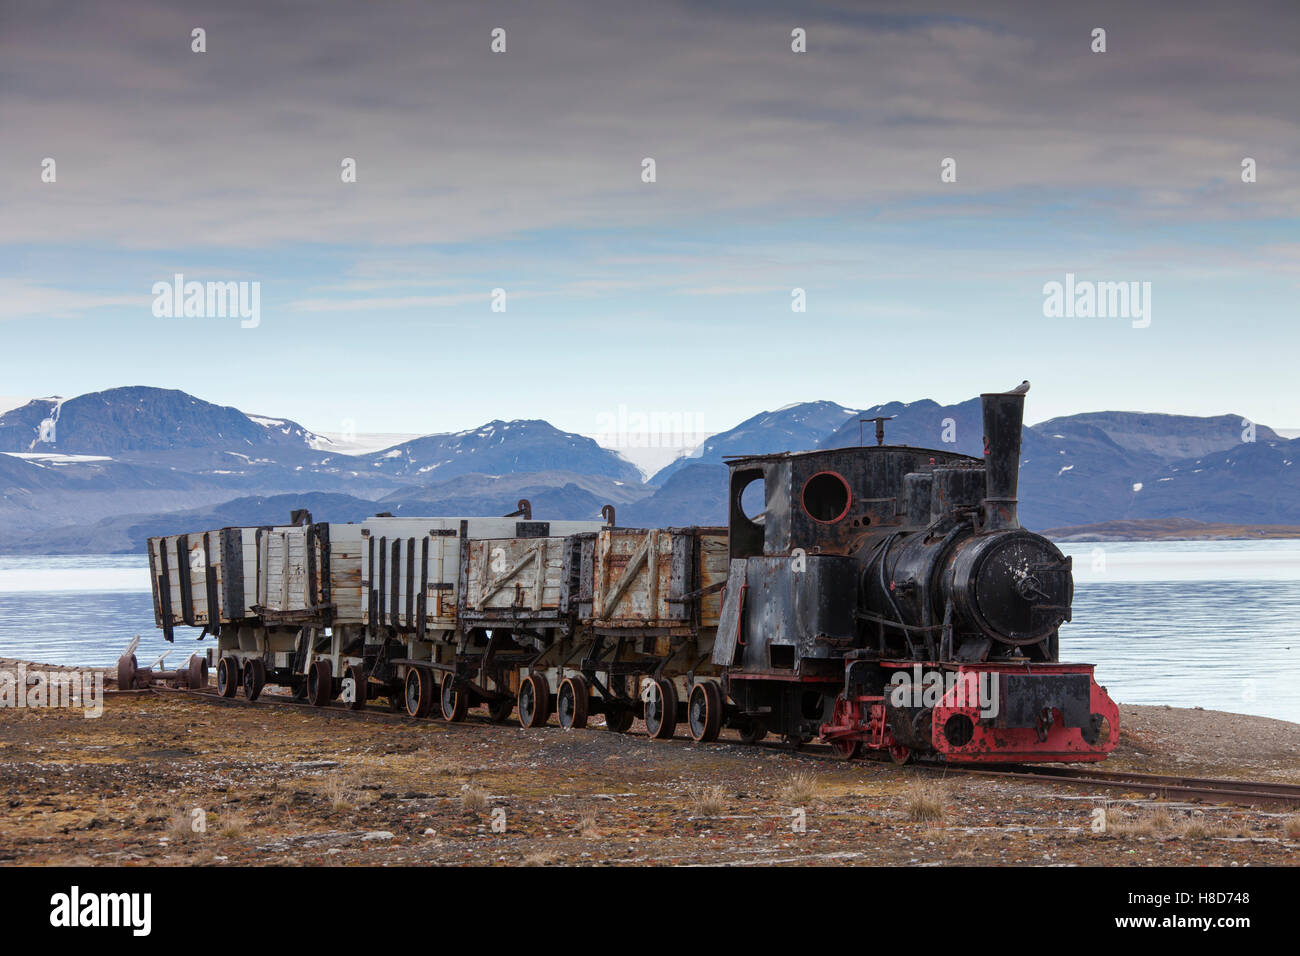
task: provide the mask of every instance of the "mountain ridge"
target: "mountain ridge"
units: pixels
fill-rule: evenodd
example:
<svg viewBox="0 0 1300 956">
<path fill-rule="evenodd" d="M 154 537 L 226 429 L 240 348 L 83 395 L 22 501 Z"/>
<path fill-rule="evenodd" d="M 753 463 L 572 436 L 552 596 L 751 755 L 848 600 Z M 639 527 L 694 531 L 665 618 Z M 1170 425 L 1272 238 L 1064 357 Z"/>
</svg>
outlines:
<svg viewBox="0 0 1300 956">
<path fill-rule="evenodd" d="M 36 399 L 0 416 L 0 551 L 39 547 L 43 532 L 74 548 L 80 532 L 86 544 L 123 541 L 120 518 L 150 520 L 283 495 L 334 495 L 362 510 L 495 514 L 512 510 L 519 497 L 529 497 L 539 517 L 597 519 L 601 504 L 615 504 L 620 525 L 725 524 L 727 471 L 723 457 L 874 443 L 874 427 L 857 419 L 885 415 L 885 442 L 982 454 L 982 424 L 978 397 L 945 406 L 931 399 L 882 403 L 858 410 L 826 400 L 792 404 L 748 417 L 646 479 L 619 453 L 540 419 L 494 420 L 472 429 L 420 436 L 371 452 L 347 454 L 290 418 L 249 414 L 172 389 L 128 386 L 74 397 Z M 1030 527 L 1068 527 L 1108 521 L 1182 519 L 1232 524 L 1300 521 L 1300 442 L 1231 414 L 1203 417 L 1103 410 L 1053 418 L 1023 429 L 1020 495 L 1022 520 Z"/>
</svg>

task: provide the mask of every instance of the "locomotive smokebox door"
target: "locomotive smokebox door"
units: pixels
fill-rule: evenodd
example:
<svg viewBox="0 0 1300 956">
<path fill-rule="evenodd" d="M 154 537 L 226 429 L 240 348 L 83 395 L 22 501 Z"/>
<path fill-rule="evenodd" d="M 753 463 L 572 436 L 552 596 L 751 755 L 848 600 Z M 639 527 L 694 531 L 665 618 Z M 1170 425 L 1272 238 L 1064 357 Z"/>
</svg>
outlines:
<svg viewBox="0 0 1300 956">
<path fill-rule="evenodd" d="M 969 539 L 961 548 L 953 565 L 952 595 L 957 606 L 986 635 L 1001 644 L 1019 646 L 1038 643 L 1054 633 L 1059 626 L 1070 618 L 1073 589 L 1071 562 L 1051 541 L 1033 533 L 1019 530 Z"/>
</svg>

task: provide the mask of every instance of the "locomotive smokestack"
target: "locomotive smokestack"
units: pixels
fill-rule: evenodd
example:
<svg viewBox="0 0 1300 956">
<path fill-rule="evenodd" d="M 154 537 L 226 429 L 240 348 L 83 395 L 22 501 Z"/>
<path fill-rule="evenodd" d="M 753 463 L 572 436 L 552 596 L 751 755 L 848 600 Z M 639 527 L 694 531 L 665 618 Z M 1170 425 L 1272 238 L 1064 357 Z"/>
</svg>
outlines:
<svg viewBox="0 0 1300 956">
<path fill-rule="evenodd" d="M 984 530 L 989 531 L 1018 528 L 1017 503 L 1018 479 L 1022 434 L 1024 400 L 1030 384 L 1026 380 L 1016 389 L 1003 393 L 986 393 L 981 395 L 984 439 L 985 471 Z"/>
</svg>

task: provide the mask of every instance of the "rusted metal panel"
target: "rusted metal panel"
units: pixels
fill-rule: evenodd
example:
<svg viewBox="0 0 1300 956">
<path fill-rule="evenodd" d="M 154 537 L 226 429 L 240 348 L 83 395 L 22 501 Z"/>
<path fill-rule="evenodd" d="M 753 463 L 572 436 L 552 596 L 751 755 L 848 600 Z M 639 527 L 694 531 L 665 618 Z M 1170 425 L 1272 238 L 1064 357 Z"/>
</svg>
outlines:
<svg viewBox="0 0 1300 956">
<path fill-rule="evenodd" d="M 737 647 L 743 647 L 743 604 L 746 593 L 746 580 L 747 560 L 743 559 L 731 559 L 727 584 L 722 594 L 717 633 L 713 647 L 712 662 L 718 666 L 730 667 L 736 659 Z"/>
<path fill-rule="evenodd" d="M 890 446 L 832 449 L 802 453 L 743 457 L 730 460 L 730 556 L 787 555 L 795 548 L 830 554 L 852 554 L 876 538 L 903 527 L 907 519 L 904 477 L 909 474 L 927 474 L 941 467 L 977 468 L 981 460 L 943 450 Z M 742 506 L 742 494 L 752 481 L 762 481 L 764 513 L 747 515 Z"/>
<path fill-rule="evenodd" d="M 808 555 L 800 564 L 778 557 L 752 557 L 747 560 L 743 632 L 753 637 L 745 642 L 742 670 L 747 674 L 779 673 L 801 675 L 808 661 L 838 658 L 853 646 L 856 630 L 852 605 L 843 598 L 854 593 L 856 566 L 851 558 L 834 555 Z"/>
</svg>

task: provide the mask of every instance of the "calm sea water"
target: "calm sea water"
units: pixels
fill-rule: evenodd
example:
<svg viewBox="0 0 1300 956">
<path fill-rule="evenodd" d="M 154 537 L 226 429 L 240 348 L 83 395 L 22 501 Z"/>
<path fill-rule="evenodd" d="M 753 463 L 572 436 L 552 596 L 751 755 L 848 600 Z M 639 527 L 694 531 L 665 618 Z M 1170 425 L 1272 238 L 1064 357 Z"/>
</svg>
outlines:
<svg viewBox="0 0 1300 956">
<path fill-rule="evenodd" d="M 179 666 L 192 654 L 216 645 L 215 639 L 197 640 L 202 628 L 176 628 L 176 644 L 169 644 L 155 628 L 147 556 L 0 556 L 0 656 L 53 664 L 84 665 L 112 665 L 137 634 L 141 640 L 135 656 L 143 666 L 170 649 L 164 666 Z"/>
<path fill-rule="evenodd" d="M 1074 558 L 1076 588 L 1073 622 L 1062 628 L 1062 659 L 1095 662 L 1098 679 L 1120 703 L 1194 706 L 1300 721 L 1300 541 L 1070 543 L 1062 548 Z M 178 628 L 176 645 L 168 645 L 154 626 L 146 562 L 135 556 L 0 557 L 0 656 L 63 664 L 110 664 L 136 634 L 142 638 L 137 656 L 143 664 L 171 648 L 170 665 L 215 642 L 195 640 L 200 630 Z"/>
</svg>

